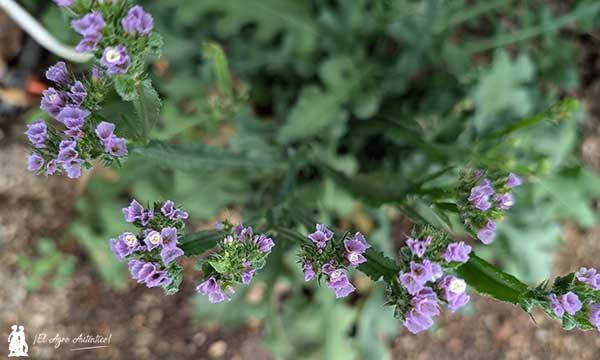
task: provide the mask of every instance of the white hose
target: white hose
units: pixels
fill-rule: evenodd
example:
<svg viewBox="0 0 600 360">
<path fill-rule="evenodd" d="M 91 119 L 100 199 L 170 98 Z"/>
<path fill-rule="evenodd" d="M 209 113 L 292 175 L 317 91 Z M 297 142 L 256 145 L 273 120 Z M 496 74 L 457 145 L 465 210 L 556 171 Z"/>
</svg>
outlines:
<svg viewBox="0 0 600 360">
<path fill-rule="evenodd" d="M 83 63 L 91 60 L 94 55 L 87 53 L 78 53 L 72 48 L 61 43 L 45 29 L 42 25 L 17 3 L 13 0 L 0 0 L 0 8 L 4 10 L 14 21 L 38 43 L 43 47 L 49 51 L 60 57 L 70 61 Z"/>
</svg>

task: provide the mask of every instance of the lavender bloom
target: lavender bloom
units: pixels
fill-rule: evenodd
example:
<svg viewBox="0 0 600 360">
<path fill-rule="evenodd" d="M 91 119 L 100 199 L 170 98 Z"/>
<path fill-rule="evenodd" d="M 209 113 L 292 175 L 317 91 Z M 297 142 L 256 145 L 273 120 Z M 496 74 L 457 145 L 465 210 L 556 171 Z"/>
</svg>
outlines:
<svg viewBox="0 0 600 360">
<path fill-rule="evenodd" d="M 84 37 L 81 40 L 74 49 L 78 52 L 91 52 L 95 51 L 98 46 L 99 43 L 102 38 L 102 36 L 99 32 L 95 34 L 88 35 Z M 92 69 L 92 74 L 93 74 L 93 70 Z M 93 79 L 93 75 L 92 76 Z"/>
<path fill-rule="evenodd" d="M 574 293 L 570 291 L 568 293 L 561 296 L 560 296 L 559 300 L 561 304 L 564 309 L 568 314 L 573 315 L 577 312 L 582 308 L 582 304 L 578 296 Z"/>
<path fill-rule="evenodd" d="M 40 169 L 41 169 L 44 164 L 44 160 L 38 153 L 34 152 L 29 156 L 28 161 L 28 168 L 27 166 L 28 171 L 34 172 L 39 170 Z"/>
<path fill-rule="evenodd" d="M 139 278 L 139 272 L 146 263 L 146 262 L 141 260 L 133 259 L 128 262 L 128 268 L 133 279 L 138 280 Z"/>
<path fill-rule="evenodd" d="M 111 155 L 120 157 L 128 155 L 128 150 L 126 144 L 125 139 L 116 137 L 112 135 L 108 140 L 105 145 L 105 151 Z"/>
<path fill-rule="evenodd" d="M 313 279 L 315 275 L 312 264 L 310 261 L 306 261 L 303 266 L 304 280 L 308 282 L 309 281 Z"/>
<path fill-rule="evenodd" d="M 317 224 L 315 232 L 308 235 L 309 238 L 314 242 L 316 247 L 321 250 L 325 247 L 327 243 L 333 236 L 333 232 L 327 229 L 326 225 L 322 224 Z"/>
<path fill-rule="evenodd" d="M 54 159 L 53 159 L 49 161 L 48 162 L 46 165 L 46 174 L 49 175 L 53 175 L 57 170 L 57 166 L 58 164 L 56 160 Z"/>
<path fill-rule="evenodd" d="M 421 314 L 428 316 L 439 316 L 440 312 L 438 305 L 438 298 L 435 292 L 429 287 L 424 287 L 412 298 L 411 303 L 416 311 Z"/>
<path fill-rule="evenodd" d="M 208 294 L 209 301 L 212 303 L 216 303 L 221 302 L 226 299 L 226 297 L 217 281 L 214 276 L 210 276 L 210 277 L 196 287 L 196 291 L 201 294 L 204 295 Z"/>
<path fill-rule="evenodd" d="M 513 197 L 511 193 L 505 193 L 503 194 L 497 194 L 494 198 L 498 205 L 498 208 L 503 209 L 509 209 L 514 205 L 514 201 Z"/>
<path fill-rule="evenodd" d="M 151 250 L 155 248 L 162 243 L 162 239 L 160 233 L 156 231 L 152 230 L 146 230 L 144 233 L 145 236 L 144 241 L 146 245 L 148 250 Z"/>
<path fill-rule="evenodd" d="M 66 65 L 63 61 L 59 61 L 54 65 L 49 68 L 46 72 L 46 78 L 49 80 L 60 84 L 67 85 L 68 81 L 68 71 Z"/>
<path fill-rule="evenodd" d="M 333 260 L 330 261 L 324 264 L 323 265 L 321 269 L 322 272 L 328 275 L 330 275 L 335 271 L 335 267 L 333 264 Z"/>
<path fill-rule="evenodd" d="M 190 215 L 186 212 L 180 209 L 175 209 L 173 217 L 175 220 L 182 219 L 187 219 L 189 216 Z"/>
<path fill-rule="evenodd" d="M 165 271 L 156 271 L 144 279 L 147 287 L 149 288 L 161 286 L 165 286 L 169 285 L 172 281 L 172 280 Z"/>
<path fill-rule="evenodd" d="M 551 303 L 551 306 L 554 313 L 557 317 L 561 318 L 564 314 L 564 309 L 558 300 L 558 299 L 556 295 L 551 293 L 548 297 Z"/>
<path fill-rule="evenodd" d="M 427 268 L 427 271 L 431 274 L 431 278 L 426 281 L 435 281 L 443 276 L 443 272 L 442 267 L 438 264 L 427 259 L 423 262 L 423 266 Z"/>
<path fill-rule="evenodd" d="M 57 117 L 57 120 L 63 123 L 68 129 L 77 130 L 81 129 L 83 125 L 85 120 L 91 113 L 87 110 L 83 110 L 78 107 L 70 105 L 66 105 L 60 112 Z"/>
<path fill-rule="evenodd" d="M 241 226 L 239 231 L 235 233 L 237 237 L 237 239 L 241 242 L 247 242 L 251 240 L 253 240 L 253 231 L 252 227 L 245 227 Z"/>
<path fill-rule="evenodd" d="M 443 277 L 438 284 L 438 287 L 444 291 L 444 297 L 448 303 L 448 308 L 453 312 L 454 312 L 469 302 L 470 298 L 465 292 L 466 290 L 466 284 L 464 280 L 455 277 L 451 275 L 446 275 L 448 276 Z"/>
<path fill-rule="evenodd" d="M 477 238 L 482 241 L 482 243 L 487 245 L 491 244 L 494 240 L 496 235 L 494 231 L 490 230 L 491 229 L 483 228 L 485 229 L 480 229 L 477 233 Z"/>
<path fill-rule="evenodd" d="M 162 214 L 170 219 L 176 220 L 181 219 L 187 219 L 189 216 L 189 214 L 179 209 L 174 207 L 174 202 L 170 200 L 166 200 L 161 209 Z M 245 229 L 243 227 L 240 223 L 234 228 L 234 232 L 239 237 L 241 232 Z M 251 237 L 252 229 L 248 228 L 250 229 L 249 237 Z M 248 230 L 247 231 L 243 234 L 247 234 Z M 236 231 L 237 228 L 237 233 Z"/>
<path fill-rule="evenodd" d="M 597 274 L 597 270 L 593 268 L 588 269 L 582 266 L 579 271 L 575 273 L 576 278 L 580 281 L 589 285 L 592 289 L 596 290 L 600 290 L 600 274 Z"/>
<path fill-rule="evenodd" d="M 343 269 L 337 269 L 331 273 L 329 277 L 328 287 L 335 290 L 336 298 L 341 298 L 346 296 L 355 291 L 355 287 L 350 283 L 346 274 Z"/>
<path fill-rule="evenodd" d="M 488 219 L 486 223 L 486 228 L 493 231 L 494 230 L 496 229 L 496 225 L 494 221 L 490 219 Z"/>
<path fill-rule="evenodd" d="M 366 241 L 364 237 L 361 233 L 357 232 L 351 239 L 344 240 L 344 244 L 345 252 L 344 256 L 352 266 L 356 266 L 367 261 L 367 259 L 362 255 L 370 246 Z"/>
<path fill-rule="evenodd" d="M 121 45 L 114 47 L 109 47 L 105 48 L 100 63 L 107 68 L 107 74 L 123 74 L 127 72 L 130 66 L 130 60 L 125 47 Z"/>
<path fill-rule="evenodd" d="M 243 264 L 244 268 L 241 272 L 240 276 L 241 274 L 242 283 L 246 285 L 250 283 L 252 279 L 255 272 L 255 270 L 251 268 L 251 262 L 247 261 L 246 260 Z"/>
<path fill-rule="evenodd" d="M 100 12 L 95 11 L 86 15 L 80 19 L 72 20 L 71 25 L 75 31 L 84 36 L 98 35 L 105 26 L 105 22 Z"/>
<path fill-rule="evenodd" d="M 79 154 L 76 149 L 76 142 L 72 141 L 62 140 L 59 146 L 59 151 L 57 161 L 62 164 L 69 163 L 77 159 Z"/>
<path fill-rule="evenodd" d="M 522 184 L 522 180 L 516 175 L 512 173 L 510 173 L 508 177 L 506 183 L 506 185 L 508 188 L 512 188 L 520 186 Z"/>
<path fill-rule="evenodd" d="M 62 109 L 65 104 L 65 98 L 63 94 L 55 89 L 51 87 L 44 90 L 42 93 L 40 108 L 48 112 L 53 118 L 57 118 L 58 115 Z"/>
<path fill-rule="evenodd" d="M 420 291 L 424 286 L 422 282 L 411 272 L 399 272 L 399 280 L 402 285 L 406 288 L 410 295 L 414 295 Z"/>
<path fill-rule="evenodd" d="M 74 1 L 75 0 L 53 0 L 55 4 L 61 7 L 69 7 L 73 5 Z"/>
<path fill-rule="evenodd" d="M 183 250 L 177 247 L 172 247 L 174 248 L 163 248 L 160 253 L 161 258 L 165 266 L 166 265 L 167 265 L 177 258 L 183 255 L 185 255 L 184 254 Z"/>
<path fill-rule="evenodd" d="M 119 235 L 118 239 L 110 239 L 110 245 L 111 249 L 119 261 L 121 261 L 127 256 L 131 254 L 137 250 L 139 243 L 136 236 L 130 232 L 126 232 L 120 235 Z"/>
<path fill-rule="evenodd" d="M 71 160 L 67 162 L 63 162 L 62 165 L 63 169 L 66 171 L 67 175 L 68 178 L 73 179 L 79 178 L 81 174 L 81 165 L 83 164 L 83 160 L 79 159 L 71 159 Z"/>
<path fill-rule="evenodd" d="M 167 249 L 171 249 L 176 248 L 177 242 L 178 244 L 177 235 L 177 229 L 173 227 L 166 227 L 168 228 L 163 228 L 161 231 L 161 243 L 163 248 Z"/>
<path fill-rule="evenodd" d="M 144 212 L 144 209 L 141 204 L 134 199 L 133 199 L 128 207 L 122 209 L 125 219 L 126 222 L 132 223 L 136 221 L 137 220 L 141 220 L 142 216 Z"/>
<path fill-rule="evenodd" d="M 35 148 L 45 148 L 46 146 L 45 142 L 46 142 L 48 136 L 47 133 L 47 128 L 46 123 L 42 120 L 38 120 L 33 123 L 28 125 L 27 124 L 28 129 L 25 133 L 28 137 L 29 140 Z"/>
<path fill-rule="evenodd" d="M 91 75 L 92 81 L 97 81 L 102 78 L 104 74 L 103 73 L 97 66 L 93 66 L 91 71 Z"/>
<path fill-rule="evenodd" d="M 259 251 L 263 253 L 269 252 L 275 245 L 272 239 L 263 234 L 259 234 L 261 235 L 255 235 L 253 240 L 254 242 L 257 246 Z"/>
<path fill-rule="evenodd" d="M 455 261 L 463 263 L 467 262 L 469 259 L 469 255 L 472 249 L 472 246 L 467 245 L 463 242 L 455 242 L 450 244 L 442 254 L 442 258 L 447 262 L 451 262 Z"/>
<path fill-rule="evenodd" d="M 139 282 L 137 283 L 142 283 L 146 281 L 147 278 L 151 276 L 157 271 L 157 267 L 154 263 L 144 262 L 144 263 L 141 267 L 137 273 L 137 277 L 133 278 Z"/>
<path fill-rule="evenodd" d="M 429 328 L 433 325 L 433 321 L 430 317 L 420 313 L 415 309 L 413 309 L 407 313 L 403 326 L 404 325 L 411 333 L 416 334 Z"/>
<path fill-rule="evenodd" d="M 71 100 L 75 105 L 80 106 L 84 101 L 87 95 L 87 90 L 83 83 L 80 81 L 76 81 L 72 87 L 70 89 L 69 95 L 68 95 Z"/>
<path fill-rule="evenodd" d="M 113 135 L 115 129 L 115 125 L 113 123 L 105 122 L 103 121 L 96 126 L 95 132 L 98 137 L 103 144 L 107 143 L 108 141 Z"/>
<path fill-rule="evenodd" d="M 489 201 L 489 197 L 494 193 L 494 191 L 488 179 L 484 179 L 481 184 L 472 188 L 470 195 L 468 199 L 473 205 L 476 208 L 483 212 L 487 211 L 491 206 Z"/>
<path fill-rule="evenodd" d="M 143 213 L 141 220 L 140 220 L 142 225 L 145 226 L 150 222 L 150 220 L 154 218 L 154 211 L 150 209 L 146 212 Z"/>
<path fill-rule="evenodd" d="M 420 258 L 423 256 L 426 250 L 426 246 L 425 246 L 424 242 L 410 238 L 405 242 L 411 251 L 413 255 L 414 255 Z"/>
<path fill-rule="evenodd" d="M 131 8 L 126 17 L 122 19 L 121 24 L 128 34 L 135 36 L 136 35 L 145 35 L 151 32 L 153 28 L 153 19 L 151 15 L 145 12 L 141 6 L 135 6 Z"/>
<path fill-rule="evenodd" d="M 161 208 L 161 211 L 163 215 L 171 219 L 174 213 L 175 208 L 174 206 L 174 202 L 170 200 L 165 201 L 165 202 Z"/>
<path fill-rule="evenodd" d="M 590 303 L 588 316 L 591 323 L 600 331 L 600 304 L 596 304 Z"/>
</svg>

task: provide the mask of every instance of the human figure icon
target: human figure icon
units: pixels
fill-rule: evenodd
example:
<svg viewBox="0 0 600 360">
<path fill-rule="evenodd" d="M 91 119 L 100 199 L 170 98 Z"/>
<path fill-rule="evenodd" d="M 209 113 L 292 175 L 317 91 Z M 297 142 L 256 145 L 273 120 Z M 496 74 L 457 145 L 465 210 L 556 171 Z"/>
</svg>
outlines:
<svg viewBox="0 0 600 360">
<path fill-rule="evenodd" d="M 25 337 L 24 326 L 11 325 L 11 332 L 8 337 L 9 347 L 9 357 L 28 357 L 28 346 Z"/>
</svg>

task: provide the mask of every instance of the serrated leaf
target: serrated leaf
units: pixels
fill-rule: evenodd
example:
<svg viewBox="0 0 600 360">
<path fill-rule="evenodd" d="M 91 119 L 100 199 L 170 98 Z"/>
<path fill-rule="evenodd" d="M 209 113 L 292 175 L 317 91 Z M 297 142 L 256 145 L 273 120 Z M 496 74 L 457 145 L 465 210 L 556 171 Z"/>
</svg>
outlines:
<svg viewBox="0 0 600 360">
<path fill-rule="evenodd" d="M 115 89 L 119 95 L 123 100 L 128 102 L 133 101 L 137 99 L 139 95 L 136 89 L 136 85 L 135 81 L 131 76 L 127 75 L 117 75 L 114 81 Z"/>
<path fill-rule="evenodd" d="M 375 250 L 374 248 L 369 248 L 364 255 L 368 260 L 357 268 L 364 273 L 374 281 L 378 281 L 381 277 L 388 279 L 397 277 L 400 270 L 398 266 L 394 260 L 384 255 L 383 252 Z"/>
<path fill-rule="evenodd" d="M 206 251 L 212 248 L 216 245 L 218 241 L 222 240 L 224 236 L 223 232 L 216 230 L 206 230 L 201 232 L 190 233 L 183 236 L 180 240 L 180 247 L 184 252 L 185 256 L 197 256 L 202 254 Z"/>
<path fill-rule="evenodd" d="M 137 93 L 137 98 L 133 100 L 133 103 L 136 113 L 140 120 L 142 133 L 142 139 L 146 139 L 150 131 L 158 121 L 162 104 L 159 96 L 155 89 L 154 89 L 150 80 L 144 80 L 136 84 L 135 89 Z"/>
<path fill-rule="evenodd" d="M 162 55 L 162 50 L 164 43 L 163 36 L 156 32 L 152 32 L 149 36 L 146 50 L 149 54 L 154 56 L 159 57 Z"/>
</svg>

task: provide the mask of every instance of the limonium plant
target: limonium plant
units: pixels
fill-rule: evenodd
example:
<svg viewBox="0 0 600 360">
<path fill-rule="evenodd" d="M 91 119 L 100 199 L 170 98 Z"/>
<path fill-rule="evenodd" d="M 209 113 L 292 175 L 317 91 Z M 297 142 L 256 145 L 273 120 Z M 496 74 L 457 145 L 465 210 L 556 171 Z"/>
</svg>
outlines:
<svg viewBox="0 0 600 360">
<path fill-rule="evenodd" d="M 185 233 L 185 224 L 190 215 L 171 200 L 156 202 L 146 206 L 134 199 L 123 210 L 124 220 L 137 228 L 136 232 L 125 232 L 109 240 L 108 244 L 119 261 L 127 262 L 132 279 L 149 288 L 160 287 L 168 294 L 176 293 L 182 282 L 185 258 L 196 258 L 200 272 L 193 284 L 199 296 L 206 296 L 213 303 L 232 300 L 238 286 L 249 286 L 258 271 L 264 267 L 276 246 L 290 242 L 298 245 L 297 270 L 306 282 L 314 281 L 332 290 L 332 296 L 342 301 L 356 295 L 353 278 L 358 270 L 374 281 L 383 281 L 387 289 L 387 305 L 394 307 L 396 317 L 408 331 L 416 334 L 431 328 L 444 308 L 453 313 L 470 302 L 472 291 L 518 306 L 531 315 L 534 307 L 539 307 L 552 318 L 561 321 L 565 329 L 600 329 L 600 273 L 595 269 L 585 267 L 532 288 L 477 256 L 473 247 L 477 241 L 487 246 L 495 240 L 497 227 L 510 209 L 516 205 L 513 191 L 528 179 L 502 169 L 465 168 L 456 177 L 451 190 L 444 190 L 445 207 L 458 215 L 467 234 L 474 239 L 453 240 L 454 233 L 414 216 L 415 226 L 395 258 L 384 255 L 360 232 L 340 231 L 331 226 L 304 217 L 289 221 L 277 221 L 278 208 L 270 209 L 257 221 L 247 225 L 219 222 L 213 230 Z M 73 19 L 71 25 L 82 37 L 75 49 L 94 54 L 93 66 L 89 74 L 72 73 L 63 61 L 48 68 L 46 77 L 53 84 L 43 94 L 41 105 L 50 119 L 36 121 L 29 125 L 26 134 L 33 148 L 28 163 L 28 170 L 45 174 L 63 174 L 75 179 L 98 158 L 107 164 L 121 163 L 128 154 L 127 142 L 136 140 L 134 136 L 119 135 L 124 124 L 116 119 L 103 119 L 100 110 L 109 90 L 114 89 L 124 101 L 138 103 L 144 135 L 148 124 L 147 97 L 157 97 L 144 72 L 145 56 L 159 54 L 160 36 L 153 32 L 153 17 L 139 6 L 127 1 L 55 0 Z M 347 182 L 346 178 L 329 169 L 338 178 Z M 360 193 L 369 192 L 361 183 Z M 519 129 L 520 125 L 511 127 L 507 132 Z"/>
</svg>

